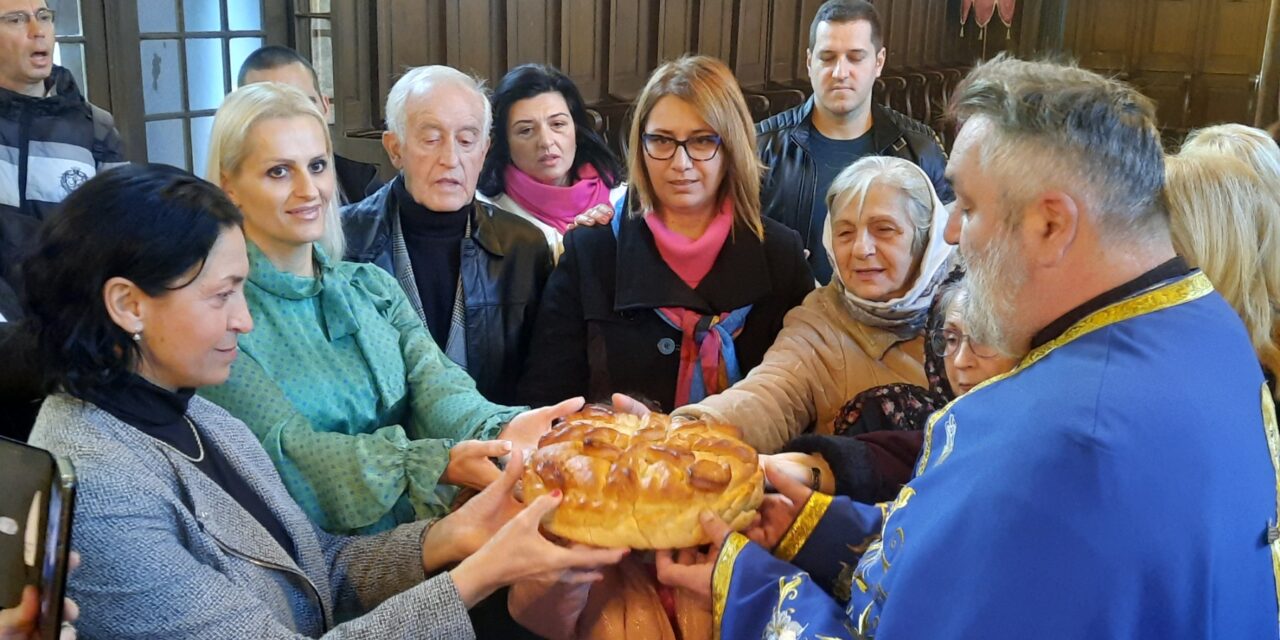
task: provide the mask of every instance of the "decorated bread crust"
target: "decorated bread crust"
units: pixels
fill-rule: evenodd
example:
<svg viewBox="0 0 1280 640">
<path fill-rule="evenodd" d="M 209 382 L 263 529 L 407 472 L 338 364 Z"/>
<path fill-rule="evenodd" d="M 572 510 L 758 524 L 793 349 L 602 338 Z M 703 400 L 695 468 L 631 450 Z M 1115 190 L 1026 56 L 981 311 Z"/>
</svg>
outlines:
<svg viewBox="0 0 1280 640">
<path fill-rule="evenodd" d="M 755 450 L 743 442 L 740 430 L 730 425 L 700 420 L 673 420 L 663 413 L 639 417 L 592 405 L 560 422 L 540 440 L 538 449 L 529 457 L 523 479 L 523 493 L 527 501 L 560 488 L 566 497 L 545 526 L 550 532 L 567 539 L 601 547 L 628 547 L 636 549 L 670 549 L 696 546 L 710 542 L 699 523 L 699 514 L 706 509 L 718 515 L 738 531 L 752 522 L 763 496 L 763 473 Z"/>
</svg>

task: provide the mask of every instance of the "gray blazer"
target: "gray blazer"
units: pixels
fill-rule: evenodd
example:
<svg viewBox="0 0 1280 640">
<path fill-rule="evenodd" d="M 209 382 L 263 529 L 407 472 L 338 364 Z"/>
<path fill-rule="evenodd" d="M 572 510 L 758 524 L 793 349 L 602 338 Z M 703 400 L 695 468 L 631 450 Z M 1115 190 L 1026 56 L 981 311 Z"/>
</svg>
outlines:
<svg viewBox="0 0 1280 640">
<path fill-rule="evenodd" d="M 424 581 L 420 541 L 428 524 L 421 521 L 370 537 L 336 537 L 313 525 L 290 497 L 262 446 L 243 423 L 199 396 L 191 398 L 188 414 L 197 426 L 205 448 L 215 447 L 261 496 L 293 540 L 299 560 L 295 562 L 258 521 L 194 465 L 173 450 L 91 404 L 60 393 L 44 401 L 30 442 L 72 460 L 79 478 L 71 545 L 82 555 L 83 565 L 70 576 L 69 594 L 82 608 L 77 627 L 82 638 L 138 639 L 175 638 L 417 638 L 444 639 L 475 638 L 465 608 L 447 572 Z"/>
</svg>

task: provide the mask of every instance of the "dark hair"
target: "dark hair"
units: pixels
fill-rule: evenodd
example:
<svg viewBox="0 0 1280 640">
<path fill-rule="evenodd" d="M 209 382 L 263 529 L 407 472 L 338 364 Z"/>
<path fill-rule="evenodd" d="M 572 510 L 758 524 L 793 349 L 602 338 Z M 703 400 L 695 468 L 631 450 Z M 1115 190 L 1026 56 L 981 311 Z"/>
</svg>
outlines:
<svg viewBox="0 0 1280 640">
<path fill-rule="evenodd" d="M 549 66 L 531 63 L 518 66 L 509 71 L 498 83 L 491 98 L 493 116 L 492 141 L 481 172 L 478 188 L 481 193 L 494 198 L 505 191 L 504 170 L 511 162 L 510 150 L 507 139 L 507 129 L 511 107 L 518 101 L 550 92 L 557 92 L 564 98 L 575 126 L 577 147 L 574 162 L 569 172 L 575 176 L 582 165 L 588 163 L 596 169 L 607 186 L 612 189 L 622 182 L 624 173 L 621 162 L 609 148 L 602 137 L 593 130 L 581 94 L 572 80 L 559 70 Z"/>
<path fill-rule="evenodd" d="M 816 44 L 816 33 L 819 23 L 823 22 L 838 23 L 847 23 L 857 21 L 867 21 L 871 29 L 871 40 L 876 51 L 883 47 L 883 41 L 880 14 L 874 5 L 865 0 L 827 0 L 819 8 L 810 25 L 809 32 L 809 49 L 812 50 Z"/>
<path fill-rule="evenodd" d="M 161 164 L 131 164 L 101 173 L 74 191 L 40 229 L 35 248 L 23 267 L 26 299 L 49 389 L 61 387 L 73 393 L 112 383 L 131 371 L 139 355 L 135 341 L 109 317 L 103 298 L 103 286 L 113 276 L 128 279 L 151 297 L 190 285 L 193 269 L 198 273 L 222 230 L 242 225 L 241 213 L 220 188 L 183 170 Z"/>
<path fill-rule="evenodd" d="M 278 45 L 269 45 L 257 49 L 246 57 L 238 73 L 237 80 L 237 86 L 244 86 L 247 74 L 252 71 L 267 71 L 294 64 L 300 64 L 311 74 L 317 95 L 322 95 L 318 74 L 309 60 L 293 49 Z"/>
</svg>

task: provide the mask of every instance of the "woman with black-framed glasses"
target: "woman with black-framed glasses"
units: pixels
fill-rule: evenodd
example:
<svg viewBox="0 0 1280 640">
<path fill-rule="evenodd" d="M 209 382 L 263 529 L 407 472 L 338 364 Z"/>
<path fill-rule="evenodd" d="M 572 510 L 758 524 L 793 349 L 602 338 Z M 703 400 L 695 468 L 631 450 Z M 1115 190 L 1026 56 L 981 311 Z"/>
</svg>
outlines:
<svg viewBox="0 0 1280 640">
<path fill-rule="evenodd" d="M 637 102 L 628 144 L 629 193 L 610 226 L 581 229 L 565 237 L 565 251 L 545 290 L 529 358 L 519 391 L 521 402 L 568 394 L 605 400 L 612 391 L 637 395 L 668 411 L 728 387 L 759 362 L 781 328 L 783 316 L 814 287 L 797 233 L 760 216 L 760 174 L 751 119 L 737 82 L 723 62 L 702 56 L 677 59 L 654 72 Z"/>
</svg>

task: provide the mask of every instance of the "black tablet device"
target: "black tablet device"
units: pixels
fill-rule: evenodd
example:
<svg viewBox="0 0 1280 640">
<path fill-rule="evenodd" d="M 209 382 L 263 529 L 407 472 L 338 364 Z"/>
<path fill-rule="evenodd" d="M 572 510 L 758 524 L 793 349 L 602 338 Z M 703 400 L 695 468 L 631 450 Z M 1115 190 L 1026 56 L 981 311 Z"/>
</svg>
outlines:
<svg viewBox="0 0 1280 640">
<path fill-rule="evenodd" d="M 14 440 L 0 438 L 0 607 L 9 608 L 19 604 L 24 587 L 35 584 L 40 590 L 41 607 L 39 628 L 42 638 L 58 639 L 67 571 L 76 475 L 70 463 L 43 450 Z"/>
</svg>

